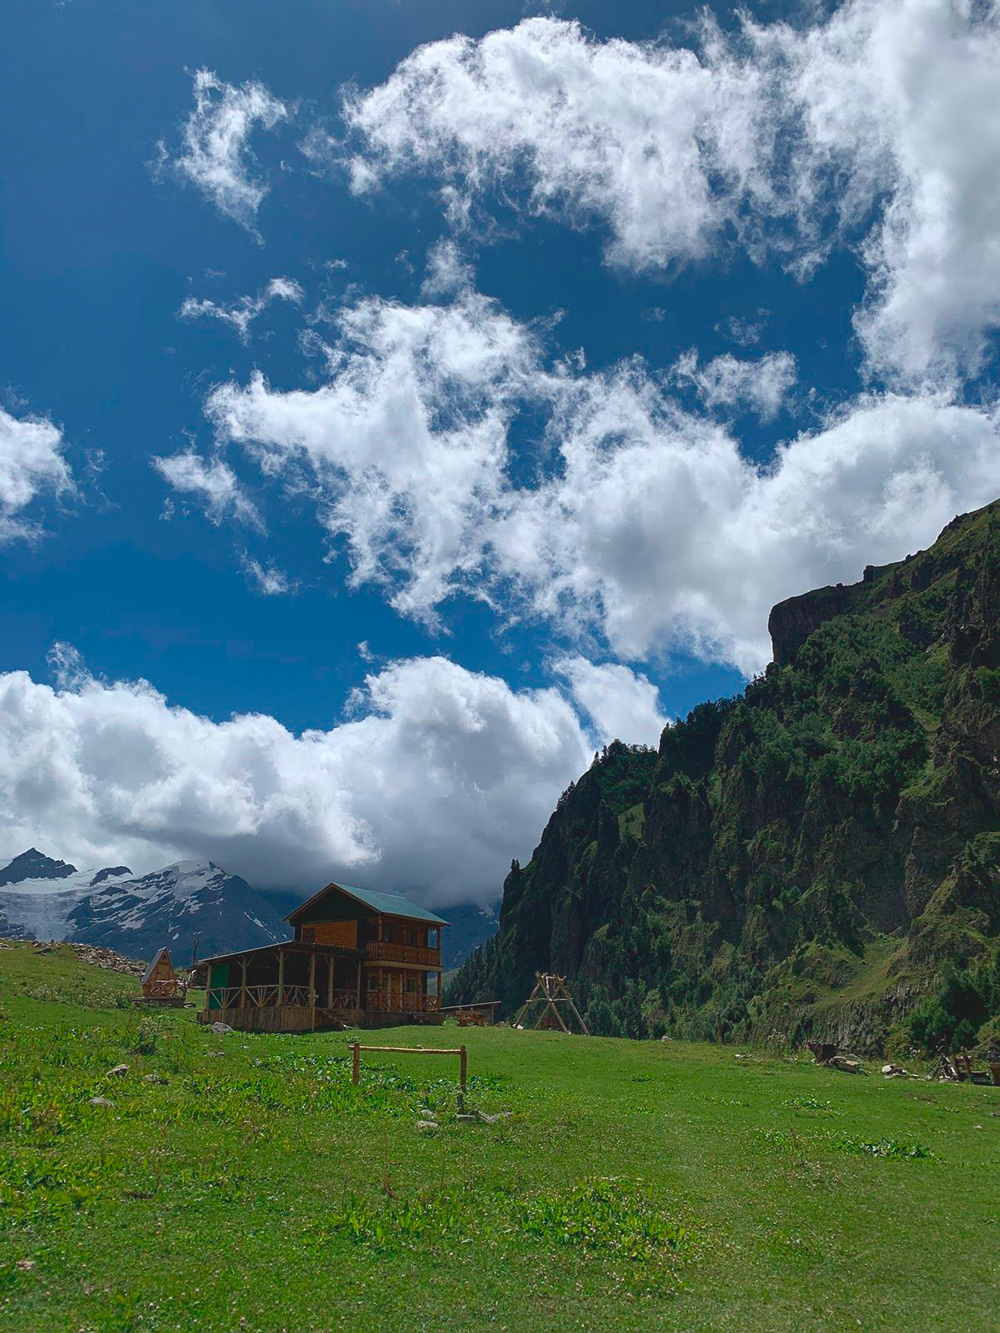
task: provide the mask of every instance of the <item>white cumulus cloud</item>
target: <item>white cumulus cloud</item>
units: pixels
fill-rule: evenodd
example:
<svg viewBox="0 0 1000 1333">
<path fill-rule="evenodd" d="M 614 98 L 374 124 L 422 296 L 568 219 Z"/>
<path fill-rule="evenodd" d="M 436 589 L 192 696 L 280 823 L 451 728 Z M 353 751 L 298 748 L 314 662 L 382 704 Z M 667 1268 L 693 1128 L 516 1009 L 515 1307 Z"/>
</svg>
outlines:
<svg viewBox="0 0 1000 1333">
<path fill-rule="evenodd" d="M 767 612 L 776 601 L 825 583 L 857 580 L 865 563 L 885 563 L 928 545 L 953 516 L 987 503 L 1000 493 L 1000 424 L 992 413 L 926 398 L 875 397 L 857 402 L 839 420 L 780 446 L 773 462 L 763 467 L 744 457 L 726 430 L 674 410 L 640 372 L 633 367 L 591 380 L 563 410 L 558 425 L 562 473 L 510 506 L 491 534 L 497 574 L 505 574 L 537 613 L 565 626 L 599 627 L 618 656 L 633 660 L 680 647 L 753 673 L 768 662 Z"/>
<path fill-rule="evenodd" d="M 341 312 L 343 343 L 330 353 L 327 384 L 307 391 L 274 391 L 261 377 L 217 389 L 207 404 L 222 441 L 246 449 L 268 475 L 292 478 L 300 495 L 304 467 L 328 531 L 347 540 L 355 583 L 379 583 L 397 610 L 430 623 L 454 591 L 485 599 L 503 616 L 532 616 L 583 642 L 594 633 L 622 660 L 639 661 L 680 648 L 754 672 L 768 661 L 767 614 L 774 602 L 821 583 L 856 580 L 865 564 L 893 560 L 930 543 L 953 515 L 986 503 L 1000 493 L 1000 438 L 992 409 L 957 405 L 940 395 L 870 394 L 851 403 L 820 427 L 781 444 L 768 462 L 749 460 L 725 423 L 681 409 L 666 378 L 636 359 L 597 373 L 546 363 L 539 339 L 486 299 L 466 290 L 450 305 L 405 307 L 371 298 Z M 768 386 L 787 383 L 793 367 L 777 355 L 759 383 L 760 361 L 730 375 L 715 363 L 698 371 L 708 400 L 757 393 L 759 411 L 777 404 Z M 544 424 L 530 454 L 513 455 L 510 427 L 525 404 Z"/>
<path fill-rule="evenodd" d="M 36 499 L 45 494 L 57 495 L 72 488 L 71 473 L 63 455 L 65 444 L 61 430 L 47 418 L 30 416 L 17 417 L 0 408 L 0 544 L 37 535 L 38 529 L 25 513 Z"/>
<path fill-rule="evenodd" d="M 405 172 L 439 181 L 443 206 L 456 225 L 500 204 L 606 230 L 608 260 L 638 271 L 694 262 L 735 242 L 760 263 L 772 257 L 805 274 L 835 246 L 855 247 L 869 279 L 856 324 L 871 368 L 898 384 L 943 384 L 977 369 L 1000 319 L 1000 105 L 995 93 L 1000 54 L 1000 12 L 994 0 L 849 0 L 831 12 L 796 24 L 756 22 L 749 17 L 729 36 L 705 19 L 689 46 L 589 37 L 577 22 L 536 17 L 478 40 L 458 36 L 424 45 L 403 60 L 383 85 L 347 97 L 344 112 L 354 143 L 348 164 L 353 189 L 364 193 Z"/>
<path fill-rule="evenodd" d="M 219 723 L 172 705 L 145 681 L 102 683 L 89 677 L 71 653 L 59 662 L 71 661 L 56 689 L 34 682 L 24 671 L 0 675 L 0 845 L 17 851 L 35 843 L 82 865 L 123 861 L 140 871 L 180 857 L 207 857 L 261 886 L 315 887 L 335 877 L 411 893 L 430 903 L 494 897 L 512 854 L 527 855 L 562 788 L 586 766 L 592 747 L 567 699 L 556 689 L 514 691 L 500 679 L 470 672 L 438 656 L 393 663 L 368 678 L 356 704 L 359 715 L 332 728 L 294 734 L 266 715 L 244 715 Z"/>
<path fill-rule="evenodd" d="M 222 385 L 209 397 L 208 410 L 223 438 L 247 447 L 268 474 L 285 475 L 304 465 L 323 492 L 322 518 L 330 533 L 347 541 L 355 583 L 375 582 L 390 586 L 393 606 L 425 620 L 456 583 L 476 569 L 480 558 L 482 524 L 496 511 L 504 486 L 508 421 L 523 393 L 533 391 L 537 362 L 532 334 L 483 297 L 467 290 L 451 304 L 407 307 L 372 297 L 340 312 L 340 347 L 330 355 L 329 381 L 316 390 L 277 391 L 258 374 L 246 386 Z"/>
<path fill-rule="evenodd" d="M 363 146 L 350 160 L 352 188 L 365 193 L 389 175 L 412 171 L 441 176 L 451 215 L 462 218 L 493 189 L 521 188 L 531 212 L 558 215 L 574 225 L 601 219 L 610 226 L 610 259 L 641 269 L 704 257 L 724 224 L 736 225 L 741 202 L 769 189 L 759 163 L 766 156 L 772 133 L 756 67 L 717 57 L 714 31 L 707 34 L 707 54 L 661 44 L 590 40 L 577 22 L 532 17 L 511 30 L 496 31 L 477 41 L 460 35 L 423 46 L 407 57 L 383 86 L 345 100 L 344 118 Z"/>
<path fill-rule="evenodd" d="M 630 744 L 642 743 L 655 747 L 668 720 L 661 712 L 658 688 L 645 676 L 620 663 L 595 663 L 579 655 L 558 658 L 553 664 L 553 670 L 567 681 L 574 701 L 590 720 L 597 739 L 603 744 L 618 739 Z"/>
</svg>

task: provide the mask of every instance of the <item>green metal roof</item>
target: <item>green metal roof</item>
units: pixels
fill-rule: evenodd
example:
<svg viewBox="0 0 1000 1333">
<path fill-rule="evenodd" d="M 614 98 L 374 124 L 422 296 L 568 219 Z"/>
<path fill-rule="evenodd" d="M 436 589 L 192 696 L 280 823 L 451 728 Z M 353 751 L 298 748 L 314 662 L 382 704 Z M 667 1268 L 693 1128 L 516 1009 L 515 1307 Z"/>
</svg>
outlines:
<svg viewBox="0 0 1000 1333">
<path fill-rule="evenodd" d="M 327 886 L 293 911 L 286 919 L 290 921 L 309 904 L 313 903 L 331 888 L 339 889 L 358 900 L 376 913 L 404 917 L 447 927 L 448 923 L 438 916 L 401 895 L 389 894 L 355 887 L 336 882 Z"/>
</svg>

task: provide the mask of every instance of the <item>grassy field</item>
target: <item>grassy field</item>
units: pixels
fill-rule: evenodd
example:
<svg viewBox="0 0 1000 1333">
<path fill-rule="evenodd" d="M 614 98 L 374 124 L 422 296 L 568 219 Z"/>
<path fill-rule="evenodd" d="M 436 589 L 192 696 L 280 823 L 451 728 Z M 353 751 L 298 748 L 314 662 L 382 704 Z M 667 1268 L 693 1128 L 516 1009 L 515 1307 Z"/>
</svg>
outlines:
<svg viewBox="0 0 1000 1333">
<path fill-rule="evenodd" d="M 1000 1244 L 1000 1090 L 845 1075 L 786 1058 L 717 1048 L 486 1030 L 431 1029 L 435 1042 L 470 1046 L 468 1108 L 513 1114 L 489 1124 L 458 1121 L 457 1060 L 372 1056 L 358 1089 L 351 1086 L 345 1034 L 302 1036 L 216 1035 L 197 1027 L 192 1009 L 142 1016 L 124 1003 L 135 982 L 80 965 L 65 949 L 44 955 L 16 946 L 0 951 L 0 1327 L 43 1333 L 71 1330 L 299 1331 L 338 1330 L 572 1330 L 998 1329 L 1000 1308 L 996 1258 Z M 407 1028 L 364 1036 L 385 1044 L 422 1044 L 429 1030 Z M 416 1128 L 424 1108 L 434 1112 L 439 1129 Z"/>
</svg>

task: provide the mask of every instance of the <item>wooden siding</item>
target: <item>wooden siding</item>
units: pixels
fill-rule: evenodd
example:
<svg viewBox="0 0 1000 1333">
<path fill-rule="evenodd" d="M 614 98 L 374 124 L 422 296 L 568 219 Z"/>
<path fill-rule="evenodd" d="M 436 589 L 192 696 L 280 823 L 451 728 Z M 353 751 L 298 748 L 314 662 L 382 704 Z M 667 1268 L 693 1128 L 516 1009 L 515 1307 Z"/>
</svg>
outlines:
<svg viewBox="0 0 1000 1333">
<path fill-rule="evenodd" d="M 302 927 L 301 938 L 304 943 L 315 943 L 355 949 L 358 943 L 358 920 L 319 921 Z"/>
</svg>

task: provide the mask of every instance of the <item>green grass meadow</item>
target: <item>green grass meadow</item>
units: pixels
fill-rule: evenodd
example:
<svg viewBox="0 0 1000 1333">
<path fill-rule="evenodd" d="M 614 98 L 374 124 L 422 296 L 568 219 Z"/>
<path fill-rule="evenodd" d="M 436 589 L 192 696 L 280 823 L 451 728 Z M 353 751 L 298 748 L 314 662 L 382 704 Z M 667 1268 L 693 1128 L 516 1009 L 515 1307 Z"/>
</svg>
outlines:
<svg viewBox="0 0 1000 1333">
<path fill-rule="evenodd" d="M 358 1034 L 217 1035 L 198 1027 L 193 1009 L 143 1014 L 127 1004 L 135 980 L 83 966 L 63 948 L 41 955 L 17 945 L 0 952 L 0 1328 L 44 1332 L 177 1329 L 188 1333 L 455 1330 L 606 1330 L 999 1329 L 1000 1325 L 1000 1089 L 844 1075 L 797 1058 L 717 1047 L 524 1033 L 506 1029 L 406 1028 L 363 1034 L 364 1041 L 389 1045 L 468 1044 L 470 1078 L 466 1110 L 513 1113 L 490 1124 L 458 1121 L 457 1059 L 403 1056 L 367 1057 L 360 1087 L 351 1086 L 347 1042 Z M 423 1109 L 437 1117 L 438 1129 L 416 1128 Z"/>
</svg>

